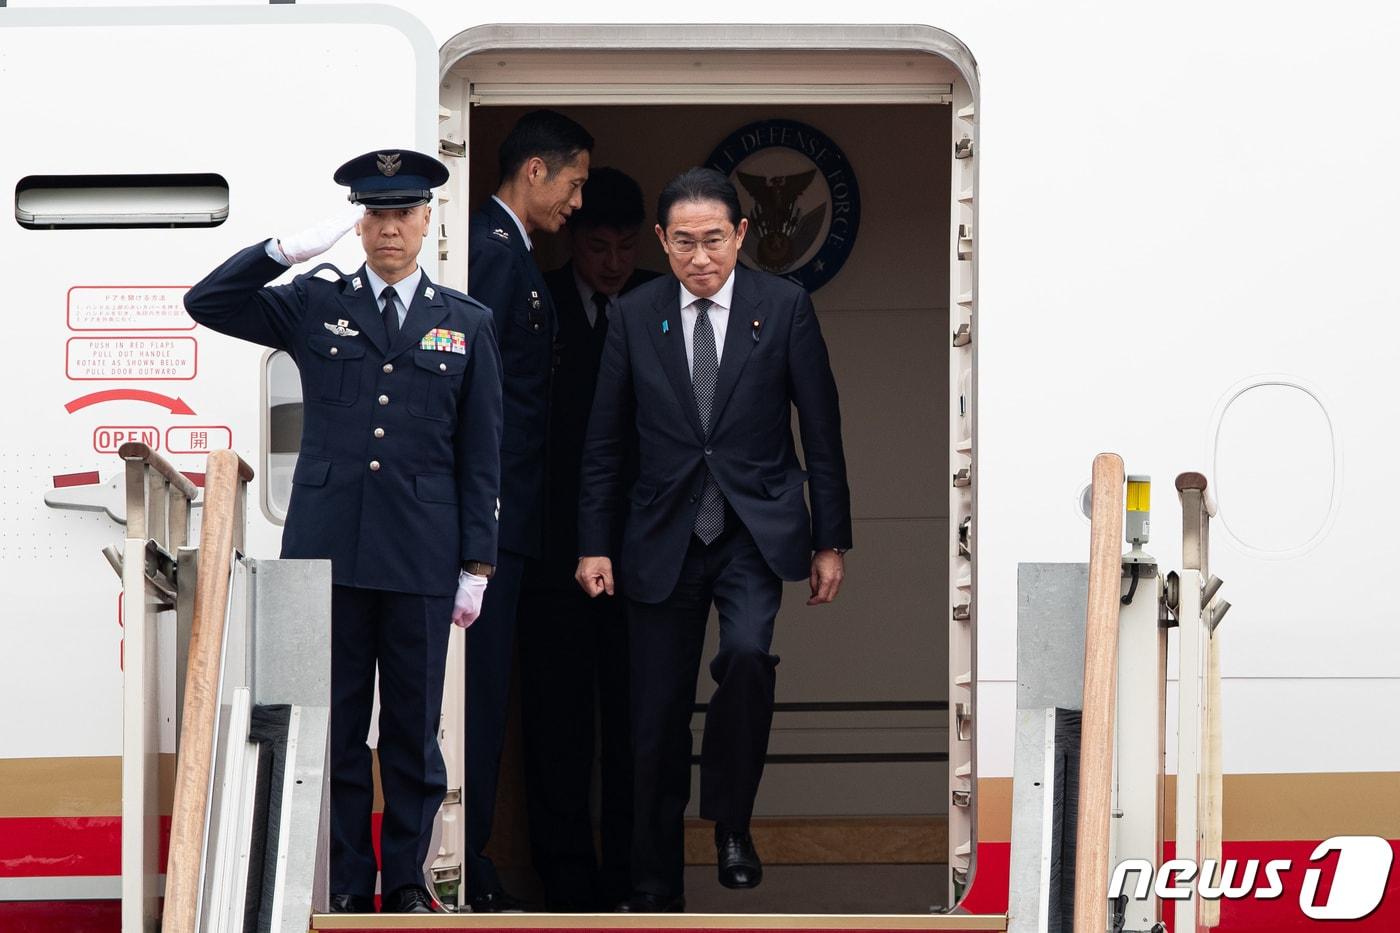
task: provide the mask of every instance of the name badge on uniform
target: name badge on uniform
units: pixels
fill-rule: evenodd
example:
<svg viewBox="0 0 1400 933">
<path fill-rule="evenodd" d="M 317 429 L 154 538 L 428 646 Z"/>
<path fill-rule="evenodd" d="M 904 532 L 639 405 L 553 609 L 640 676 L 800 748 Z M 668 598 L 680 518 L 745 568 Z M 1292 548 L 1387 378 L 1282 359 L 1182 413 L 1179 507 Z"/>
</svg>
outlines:
<svg viewBox="0 0 1400 933">
<path fill-rule="evenodd" d="M 440 328 L 436 328 L 427 332 L 420 341 L 419 349 L 454 353 L 465 355 L 467 346 L 464 332 Z"/>
</svg>

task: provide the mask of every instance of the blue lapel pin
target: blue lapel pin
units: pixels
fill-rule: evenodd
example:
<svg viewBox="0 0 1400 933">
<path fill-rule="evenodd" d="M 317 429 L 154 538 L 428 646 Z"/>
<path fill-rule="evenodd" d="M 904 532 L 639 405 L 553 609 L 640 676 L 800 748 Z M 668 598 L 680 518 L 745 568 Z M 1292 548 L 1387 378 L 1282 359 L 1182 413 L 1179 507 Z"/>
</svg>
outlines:
<svg viewBox="0 0 1400 933">
<path fill-rule="evenodd" d="M 664 319 L 661 325 L 661 332 L 665 334 L 669 333 L 669 319 Z"/>
<path fill-rule="evenodd" d="M 752 338 L 755 343 L 759 341 L 762 324 L 761 320 L 755 318 L 752 322 Z"/>
</svg>

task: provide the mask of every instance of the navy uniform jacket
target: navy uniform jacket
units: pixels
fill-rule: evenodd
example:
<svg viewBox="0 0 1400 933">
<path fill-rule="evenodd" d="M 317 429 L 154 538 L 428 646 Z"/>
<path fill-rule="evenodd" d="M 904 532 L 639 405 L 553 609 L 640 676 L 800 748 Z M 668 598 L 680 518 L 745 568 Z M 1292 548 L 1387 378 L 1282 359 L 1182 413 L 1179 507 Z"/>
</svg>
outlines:
<svg viewBox="0 0 1400 933">
<path fill-rule="evenodd" d="M 690 541 L 707 466 L 730 505 L 751 534 L 771 571 L 785 580 L 807 579 L 813 550 L 851 546 L 851 517 L 836 387 L 812 303 L 805 290 L 787 280 L 739 266 L 736 278 L 708 437 L 701 430 L 687 359 L 678 280 L 668 275 L 625 294 L 612 313 L 584 450 L 578 530 L 581 555 L 612 557 L 617 497 L 628 496 L 618 572 L 629 597 L 648 604 L 663 601 L 674 589 Z M 640 475 L 627 489 L 620 473 L 630 426 L 636 425 Z M 801 469 L 791 430 L 791 406 L 796 406 L 807 470 Z M 809 485 L 811 515 L 802 492 Z"/>
<path fill-rule="evenodd" d="M 557 328 L 555 308 L 542 275 L 511 216 L 493 199 L 471 217 L 469 229 L 468 292 L 493 312 L 504 377 L 501 459 L 501 510 L 499 547 L 534 559 L 543 553 L 546 468 L 553 344 Z"/>
<path fill-rule="evenodd" d="M 572 262 L 543 276 L 553 296 L 559 322 L 549 428 L 549 460 L 547 528 L 544 556 L 571 587 L 579 555 L 577 531 L 580 468 L 587 425 L 606 336 L 590 323 L 574 277 Z M 659 276 L 655 272 L 637 268 L 622 288 L 623 294 Z M 624 471 L 635 468 L 630 456 Z"/>
<path fill-rule="evenodd" d="M 499 360 L 490 312 L 469 297 L 421 278 L 397 340 L 389 347 L 382 316 L 363 269 L 330 282 L 309 272 L 275 288 L 263 286 L 286 271 L 259 243 L 236 254 L 186 293 L 185 307 L 194 320 L 218 332 L 289 352 L 300 370 L 304 400 L 303 432 L 282 544 L 283 558 L 331 558 L 334 584 L 428 595 L 454 593 L 462 560 L 495 561 L 501 408 Z M 449 349 L 426 349 L 419 345 L 439 335 Z M 455 333 L 462 335 L 461 353 L 450 349 Z"/>
</svg>

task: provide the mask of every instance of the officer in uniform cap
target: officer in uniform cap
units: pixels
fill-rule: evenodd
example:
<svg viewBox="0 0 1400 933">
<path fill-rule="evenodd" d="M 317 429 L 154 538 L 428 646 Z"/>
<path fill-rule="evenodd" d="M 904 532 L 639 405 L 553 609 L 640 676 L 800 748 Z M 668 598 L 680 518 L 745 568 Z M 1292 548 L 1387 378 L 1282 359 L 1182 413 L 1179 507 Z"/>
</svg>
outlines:
<svg viewBox="0 0 1400 933">
<path fill-rule="evenodd" d="M 401 149 L 370 152 L 342 165 L 333 178 L 350 189 L 351 211 L 294 236 L 265 240 L 238 252 L 189 291 L 184 304 L 193 319 L 213 330 L 290 353 L 300 369 L 304 402 L 303 432 L 282 544 L 282 557 L 328 559 L 332 562 L 331 909 L 348 912 L 373 912 L 377 862 L 371 845 L 372 777 L 368 736 L 377 666 L 380 684 L 379 755 L 384 801 L 381 843 L 383 908 L 387 912 L 431 912 L 437 906 L 422 884 L 434 816 L 446 790 L 446 773 L 436 738 L 451 623 L 468 626 L 478 614 L 496 554 L 502 404 L 500 359 L 492 315 L 479 301 L 430 281 L 416 260 L 431 221 L 431 190 L 448 179 L 447 167 L 428 155 Z M 294 265 L 326 251 L 353 227 L 361 238 L 367 262 L 349 275 L 326 263 L 277 286 L 266 285 Z M 316 275 L 329 267 L 337 273 L 333 282 Z"/>
</svg>

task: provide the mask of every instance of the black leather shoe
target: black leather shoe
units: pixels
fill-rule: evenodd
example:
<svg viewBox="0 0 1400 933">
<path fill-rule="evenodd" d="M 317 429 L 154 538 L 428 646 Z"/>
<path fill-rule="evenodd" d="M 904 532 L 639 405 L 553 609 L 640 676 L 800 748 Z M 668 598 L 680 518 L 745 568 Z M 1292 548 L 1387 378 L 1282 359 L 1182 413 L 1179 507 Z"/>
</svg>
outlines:
<svg viewBox="0 0 1400 933">
<path fill-rule="evenodd" d="M 375 913 L 373 897 L 347 894 L 331 894 L 329 902 L 329 910 L 333 913 Z"/>
<path fill-rule="evenodd" d="M 716 847 L 719 882 L 724 886 L 733 889 L 745 889 L 757 887 L 762 879 L 762 865 L 748 832 L 725 831 L 717 835 Z"/>
<path fill-rule="evenodd" d="M 668 896 L 658 895 L 645 892 L 638 892 L 633 894 L 616 908 L 618 912 L 641 913 L 659 913 L 684 912 L 685 904 L 683 895 Z"/>
<path fill-rule="evenodd" d="M 470 908 L 473 913 L 489 913 L 524 912 L 526 904 L 503 890 L 497 891 L 472 897 L 469 903 Z"/>
<path fill-rule="evenodd" d="M 410 914 L 427 914 L 440 912 L 435 905 L 431 897 L 423 887 L 416 885 L 404 885 L 385 897 L 383 901 L 383 913 Z"/>
</svg>

